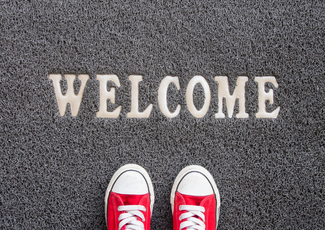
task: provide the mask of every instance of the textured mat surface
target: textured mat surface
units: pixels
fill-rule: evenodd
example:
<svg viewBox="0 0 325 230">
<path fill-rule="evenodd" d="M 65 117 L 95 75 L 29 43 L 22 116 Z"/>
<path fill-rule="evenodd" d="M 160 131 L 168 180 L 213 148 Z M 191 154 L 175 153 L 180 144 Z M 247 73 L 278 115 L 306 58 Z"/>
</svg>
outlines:
<svg viewBox="0 0 325 230">
<path fill-rule="evenodd" d="M 0 229 L 105 229 L 104 198 L 106 187 L 115 170 L 127 163 L 138 163 L 148 170 L 154 184 L 156 200 L 151 229 L 172 229 L 172 218 L 169 201 L 170 190 L 177 173 L 188 164 L 198 164 L 207 168 L 214 177 L 219 188 L 222 202 L 219 229 L 325 229 L 325 209 L 325 106 L 324 53 L 325 9 L 323 1 L 228 1 L 83 1 L 0 1 L 0 8 L 0 155 Z M 78 116 L 72 118 L 69 108 L 65 116 L 60 116 L 52 82 L 47 76 L 52 73 L 89 74 L 90 78 L 87 83 Z M 238 76 L 248 76 L 246 87 L 246 109 L 249 119 L 215 119 L 218 106 L 217 85 L 214 76 L 229 76 L 229 89 L 233 90 Z M 95 117 L 99 107 L 99 84 L 95 74 L 117 74 L 122 86 L 116 90 L 116 105 L 123 105 L 118 119 L 103 119 Z M 211 87 L 211 104 L 207 115 L 201 119 L 194 118 L 187 109 L 185 97 L 186 86 L 194 75 L 203 75 Z M 258 109 L 258 92 L 255 76 L 275 76 L 279 85 L 274 91 L 274 104 L 267 109 L 282 108 L 277 119 L 257 119 L 255 115 Z M 167 102 L 173 111 L 179 103 L 183 107 L 178 117 L 169 120 L 160 112 L 158 104 L 158 86 L 166 75 L 179 76 L 181 91 L 171 85 Z M 130 119 L 125 116 L 130 111 L 131 85 L 127 77 L 132 74 L 144 75 L 140 86 L 140 111 L 152 103 L 153 109 L 149 119 Z M 202 87 L 196 87 L 195 104 L 202 107 Z"/>
</svg>

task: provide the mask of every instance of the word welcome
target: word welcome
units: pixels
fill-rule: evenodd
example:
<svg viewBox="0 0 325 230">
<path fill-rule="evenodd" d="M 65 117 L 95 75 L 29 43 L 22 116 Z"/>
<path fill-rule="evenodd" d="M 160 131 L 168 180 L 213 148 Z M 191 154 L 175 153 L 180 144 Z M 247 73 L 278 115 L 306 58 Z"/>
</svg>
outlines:
<svg viewBox="0 0 325 230">
<path fill-rule="evenodd" d="M 236 87 L 231 95 L 229 91 L 228 78 L 225 76 L 216 76 L 215 80 L 218 84 L 218 111 L 215 115 L 216 118 L 226 118 L 222 110 L 223 106 L 223 98 L 225 98 L 228 117 L 232 118 L 236 101 L 238 99 L 239 110 L 235 116 L 238 118 L 248 118 L 249 116 L 245 109 L 245 84 L 249 78 L 245 76 L 241 76 L 237 78 Z M 65 95 L 62 94 L 60 83 L 62 76 L 61 74 L 50 74 L 49 77 L 53 82 L 54 87 L 59 109 L 61 116 L 64 116 L 68 102 L 70 104 L 72 116 L 77 116 L 82 99 L 85 87 L 90 75 L 82 74 L 78 76 L 81 82 L 80 90 L 77 95 L 74 92 L 73 83 L 76 79 L 76 75 L 72 74 L 64 74 L 67 81 L 67 91 Z M 186 101 L 189 112 L 196 118 L 201 118 L 205 116 L 210 106 L 211 94 L 209 85 L 205 78 L 201 76 L 194 76 L 188 83 L 186 91 Z M 120 82 L 117 75 L 109 74 L 111 75 L 97 75 L 97 79 L 100 83 L 100 107 L 96 117 L 109 118 L 116 118 L 119 116 L 122 106 L 118 106 L 114 111 L 107 111 L 107 100 L 111 101 L 115 105 L 115 90 L 114 86 L 107 90 L 107 83 L 110 81 L 120 88 Z M 253 79 L 258 83 L 258 111 L 255 116 L 258 118 L 275 118 L 279 115 L 280 106 L 271 112 L 266 112 L 266 101 L 273 105 L 273 90 L 269 89 L 267 93 L 265 90 L 265 84 L 268 82 L 274 85 L 275 88 L 278 88 L 278 84 L 274 76 L 264 76 Z M 141 75 L 130 75 L 129 79 L 131 82 L 131 111 L 127 113 L 127 118 L 148 118 L 152 112 L 153 105 L 149 104 L 145 110 L 140 112 L 138 107 L 139 103 L 139 84 L 143 79 Z M 167 118 L 173 118 L 177 116 L 181 110 L 181 106 L 177 105 L 175 111 L 171 112 L 168 107 L 167 102 L 167 92 L 168 88 L 171 83 L 176 84 L 177 90 L 181 90 L 178 77 L 166 76 L 160 83 L 158 94 L 158 102 L 160 110 Z M 197 84 L 201 84 L 203 88 L 205 97 L 203 107 L 199 111 L 194 104 L 193 97 L 193 93 L 194 89 Z"/>
</svg>

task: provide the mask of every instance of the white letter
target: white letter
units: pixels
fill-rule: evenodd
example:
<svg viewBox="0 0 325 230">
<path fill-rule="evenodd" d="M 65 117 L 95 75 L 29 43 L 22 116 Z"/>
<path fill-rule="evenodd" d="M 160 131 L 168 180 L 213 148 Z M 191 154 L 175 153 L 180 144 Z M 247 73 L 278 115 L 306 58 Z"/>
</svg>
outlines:
<svg viewBox="0 0 325 230">
<path fill-rule="evenodd" d="M 128 118 L 148 118 L 150 115 L 153 105 L 151 104 L 144 110 L 146 111 L 140 112 L 138 110 L 138 101 L 139 93 L 138 86 L 140 81 L 142 81 L 142 76 L 140 75 L 130 75 L 129 78 L 132 84 L 131 89 L 132 87 L 131 98 L 131 110 L 127 115 Z"/>
<path fill-rule="evenodd" d="M 170 83 L 174 83 L 179 91 L 180 87 L 178 77 L 166 76 L 161 82 L 158 93 L 158 101 L 161 112 L 167 117 L 170 118 L 176 117 L 179 114 L 181 107 L 180 105 L 177 105 L 177 107 L 174 113 L 171 113 L 168 108 L 167 103 L 167 93 L 168 87 Z"/>
<path fill-rule="evenodd" d="M 187 106 L 190 112 L 193 116 L 197 118 L 201 118 L 204 117 L 208 110 L 210 105 L 211 95 L 209 86 L 206 80 L 201 76 L 194 76 L 190 81 L 188 84 L 186 92 L 186 98 Z M 205 99 L 203 107 L 202 106 L 201 110 L 197 110 L 194 104 L 193 99 L 193 91 L 196 84 L 197 84 L 200 83 L 204 90 L 205 95 Z"/>
<path fill-rule="evenodd" d="M 258 107 L 259 105 L 259 110 L 257 114 L 256 115 L 257 118 L 276 118 L 278 115 L 280 108 L 279 106 L 277 109 L 270 113 L 268 112 L 266 112 L 265 103 L 268 99 L 271 105 L 272 103 L 273 105 L 273 90 L 271 89 L 270 88 L 269 92 L 265 92 L 265 83 L 268 82 L 272 83 L 275 87 L 276 88 L 278 88 L 278 84 L 274 76 L 266 76 L 264 77 L 255 77 L 255 80 L 258 84 L 259 98 Z"/>
<path fill-rule="evenodd" d="M 225 76 L 218 76 L 214 78 L 218 83 L 219 84 L 218 91 L 218 113 L 214 114 L 216 118 L 224 118 L 225 116 L 226 115 L 222 112 L 223 104 L 223 98 L 227 99 L 226 100 L 226 103 L 228 115 L 228 117 L 232 117 L 236 100 L 238 98 L 239 107 L 239 111 L 236 115 L 237 118 L 248 118 L 249 116 L 245 111 L 245 84 L 248 80 L 248 78 L 246 77 L 238 77 L 237 79 L 236 86 L 234 90 L 233 95 L 230 95 L 229 90 L 228 78 Z"/>
<path fill-rule="evenodd" d="M 74 92 L 74 88 L 73 83 L 76 78 L 76 75 L 70 74 L 66 74 L 65 77 L 67 80 L 67 91 L 66 95 L 63 95 L 61 91 L 60 84 L 60 80 L 62 80 L 62 78 L 61 74 L 50 74 L 49 77 L 53 82 L 54 88 L 55 88 L 55 92 L 61 116 L 64 116 L 67 104 L 68 103 L 70 103 L 71 111 L 72 116 L 77 116 L 78 112 L 81 102 L 85 86 L 89 78 L 89 76 L 84 74 L 77 77 L 82 81 L 79 92 L 77 95 Z"/>
<path fill-rule="evenodd" d="M 97 75 L 97 78 L 100 82 L 100 108 L 98 112 L 97 113 L 97 117 L 103 117 L 116 118 L 118 117 L 121 110 L 121 105 L 112 112 L 108 112 L 107 109 L 107 99 L 110 99 L 112 103 L 115 103 L 115 88 L 111 88 L 111 90 L 107 92 L 107 83 L 108 81 L 112 81 L 119 87 L 120 87 L 120 83 L 118 78 L 117 75 Z"/>
</svg>

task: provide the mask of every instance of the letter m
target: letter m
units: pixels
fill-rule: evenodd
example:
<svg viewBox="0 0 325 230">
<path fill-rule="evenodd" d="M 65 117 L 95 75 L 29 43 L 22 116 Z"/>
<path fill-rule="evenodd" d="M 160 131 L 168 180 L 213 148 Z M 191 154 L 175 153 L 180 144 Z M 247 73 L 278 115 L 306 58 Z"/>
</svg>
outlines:
<svg viewBox="0 0 325 230">
<path fill-rule="evenodd" d="M 76 78 L 76 75 L 70 74 L 66 74 L 65 77 L 67 80 L 67 91 L 65 95 L 63 95 L 61 90 L 60 83 L 61 79 L 62 81 L 62 75 L 60 74 L 50 74 L 49 77 L 53 82 L 54 87 L 57 100 L 59 109 L 61 116 L 64 116 L 66 109 L 68 103 L 70 103 L 71 111 L 72 116 L 77 116 L 81 102 L 85 86 L 89 78 L 89 76 L 84 74 L 77 77 L 81 80 L 81 84 L 79 92 L 77 95 L 74 92 L 74 88 L 73 83 Z"/>
<path fill-rule="evenodd" d="M 245 112 L 245 84 L 248 80 L 248 78 L 243 76 L 242 77 L 238 77 L 237 80 L 236 86 L 232 95 L 230 94 L 229 89 L 228 78 L 225 76 L 218 76 L 214 78 L 218 83 L 219 84 L 218 93 L 218 107 L 219 107 L 218 111 L 215 115 L 216 118 L 224 118 L 225 116 L 226 115 L 222 112 L 223 104 L 223 98 L 225 98 L 228 115 L 230 118 L 233 116 L 234 108 L 237 98 L 238 99 L 239 109 L 238 113 L 236 115 L 237 118 L 248 118 L 249 114 Z"/>
</svg>

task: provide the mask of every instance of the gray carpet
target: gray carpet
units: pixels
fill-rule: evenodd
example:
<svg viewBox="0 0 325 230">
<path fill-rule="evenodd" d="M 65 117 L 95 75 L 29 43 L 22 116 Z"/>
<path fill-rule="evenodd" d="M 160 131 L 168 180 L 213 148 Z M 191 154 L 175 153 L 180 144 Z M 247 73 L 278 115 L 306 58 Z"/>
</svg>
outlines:
<svg viewBox="0 0 325 230">
<path fill-rule="evenodd" d="M 172 229 L 172 218 L 169 201 L 170 190 L 177 173 L 187 165 L 198 164 L 207 168 L 215 178 L 221 194 L 221 211 L 219 229 L 325 229 L 325 82 L 324 78 L 325 8 L 324 1 L 94 1 L 0 1 L 0 8 L 0 178 L 0 229 L 105 229 L 104 196 L 107 185 L 115 170 L 127 163 L 139 163 L 151 174 L 156 196 L 151 229 Z M 72 118 L 69 107 L 64 117 L 60 116 L 52 82 L 47 76 L 53 73 L 89 74 L 90 78 L 87 83 L 78 116 Z M 235 88 L 237 76 L 248 76 L 246 87 L 246 109 L 249 119 L 230 118 L 218 119 L 214 117 L 218 107 L 218 85 L 214 80 L 214 76 L 228 76 L 231 92 Z M 212 97 L 209 111 L 203 119 L 194 118 L 187 109 L 185 95 L 188 82 L 194 75 L 202 75 L 209 83 Z M 122 86 L 116 89 L 116 105 L 109 105 L 111 110 L 122 104 L 121 115 L 116 119 L 97 118 L 96 113 L 99 109 L 99 83 L 96 79 L 96 74 L 117 74 Z M 255 76 L 276 76 L 279 87 L 266 86 L 274 90 L 274 105 L 267 104 L 269 112 L 280 105 L 280 115 L 275 119 L 258 119 L 255 115 L 258 109 L 258 90 Z M 174 110 L 179 103 L 183 108 L 176 118 L 168 119 L 159 111 L 158 90 L 161 80 L 168 75 L 179 77 L 181 89 L 177 91 L 175 86 L 170 85 L 168 100 L 170 111 Z M 125 116 L 130 111 L 131 84 L 127 77 L 132 74 L 144 75 L 139 92 L 141 112 L 151 103 L 153 108 L 149 119 L 130 119 Z M 203 105 L 204 94 L 201 86 L 196 86 L 194 100 L 198 108 Z M 67 87 L 63 80 L 62 87 Z"/>
</svg>

